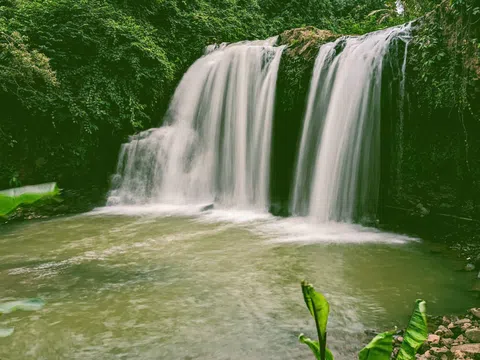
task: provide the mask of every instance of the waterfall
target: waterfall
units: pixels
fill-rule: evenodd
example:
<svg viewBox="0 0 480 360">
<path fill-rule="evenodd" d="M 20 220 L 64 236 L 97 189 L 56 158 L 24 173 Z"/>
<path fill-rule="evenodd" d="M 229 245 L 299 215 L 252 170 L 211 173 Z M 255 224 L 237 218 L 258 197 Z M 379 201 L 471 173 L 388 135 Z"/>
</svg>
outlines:
<svg viewBox="0 0 480 360">
<path fill-rule="evenodd" d="M 374 216 L 378 204 L 380 173 L 380 148 L 381 88 L 383 64 L 392 42 L 401 41 L 408 43 L 410 36 L 410 25 L 375 32 L 359 37 L 344 37 L 322 46 L 317 57 L 313 73 L 297 163 L 290 207 L 293 214 L 301 216 L 310 216 L 314 222 L 342 221 L 351 222 Z M 405 65 L 401 68 L 405 73 Z"/>
<path fill-rule="evenodd" d="M 131 137 L 130 141 L 121 148 L 116 174 L 113 179 L 113 189 L 110 194 L 108 204 L 202 204 L 215 202 L 224 206 L 259 210 L 264 211 L 268 210 L 271 136 L 277 74 L 284 47 L 274 47 L 277 37 L 266 40 L 209 46 L 204 56 L 199 59 L 188 69 L 176 90 L 162 127 L 146 131 Z"/>
</svg>

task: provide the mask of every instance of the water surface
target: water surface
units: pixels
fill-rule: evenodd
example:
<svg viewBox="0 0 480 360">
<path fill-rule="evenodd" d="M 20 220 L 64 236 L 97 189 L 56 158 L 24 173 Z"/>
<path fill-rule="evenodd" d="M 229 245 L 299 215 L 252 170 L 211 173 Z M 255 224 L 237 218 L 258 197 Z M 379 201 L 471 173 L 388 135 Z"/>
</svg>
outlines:
<svg viewBox="0 0 480 360">
<path fill-rule="evenodd" d="M 308 348 L 296 341 L 300 332 L 314 337 L 314 324 L 304 306 L 299 284 L 306 278 L 328 297 L 332 310 L 329 326 L 329 343 L 337 359 L 353 359 L 366 340 L 364 330 L 372 328 L 386 330 L 395 325 L 404 326 L 416 298 L 427 299 L 429 313 L 436 314 L 465 310 L 475 302 L 466 290 L 469 284 L 464 274 L 454 271 L 455 263 L 441 255 L 434 255 L 420 242 L 396 235 L 365 231 L 353 226 L 335 224 L 313 227 L 298 219 L 281 219 L 244 212 L 214 212 L 200 216 L 172 215 L 171 211 L 152 213 L 144 208 L 120 208 L 116 212 L 111 210 L 73 217 L 11 225 L 0 228 L 0 302 L 38 296 L 46 301 L 46 306 L 39 312 L 11 314 L 0 319 L 0 327 L 15 327 L 15 334 L 0 340 L 0 360 L 50 359 L 226 359 L 311 359 Z"/>
</svg>

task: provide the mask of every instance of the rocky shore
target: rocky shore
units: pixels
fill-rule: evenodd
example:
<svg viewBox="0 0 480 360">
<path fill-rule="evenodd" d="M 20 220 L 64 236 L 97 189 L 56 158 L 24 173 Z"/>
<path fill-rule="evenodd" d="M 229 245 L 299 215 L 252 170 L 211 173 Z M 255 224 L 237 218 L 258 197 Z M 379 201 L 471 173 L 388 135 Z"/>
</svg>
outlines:
<svg viewBox="0 0 480 360">
<path fill-rule="evenodd" d="M 430 323 L 432 331 L 416 356 L 417 359 L 422 360 L 432 359 L 445 360 L 459 359 L 460 360 L 480 360 L 480 308 L 473 308 L 466 314 L 462 316 L 444 316 L 443 318 L 431 319 Z M 403 341 L 402 332 L 395 337 L 394 351 L 392 354 L 392 359 L 396 358 L 398 352 Z"/>
</svg>

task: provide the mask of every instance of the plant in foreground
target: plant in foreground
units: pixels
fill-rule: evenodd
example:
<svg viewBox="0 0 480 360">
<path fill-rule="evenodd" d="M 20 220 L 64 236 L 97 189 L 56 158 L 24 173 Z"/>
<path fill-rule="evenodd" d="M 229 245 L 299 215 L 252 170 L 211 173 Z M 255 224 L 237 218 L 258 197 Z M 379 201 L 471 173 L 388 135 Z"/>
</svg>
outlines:
<svg viewBox="0 0 480 360">
<path fill-rule="evenodd" d="M 329 311 L 329 303 L 323 295 L 315 291 L 312 285 L 303 281 L 301 285 L 304 298 L 307 307 L 315 322 L 319 341 L 311 340 L 300 333 L 299 341 L 307 345 L 313 352 L 317 360 L 334 360 L 333 355 L 326 345 L 327 335 L 327 326 Z M 422 300 L 417 300 L 407 328 L 405 332 L 404 339 L 398 354 L 395 360 L 413 360 L 419 348 L 427 338 L 428 334 L 426 312 L 426 303 Z M 390 360 L 393 349 L 393 339 L 394 331 L 388 331 L 378 335 L 363 349 L 359 352 L 359 360 Z"/>
<path fill-rule="evenodd" d="M 1 303 L 0 304 L 0 319 L 4 314 L 8 314 L 18 310 L 27 311 L 33 311 L 40 310 L 44 305 L 43 300 L 34 298 L 36 299 L 31 299 Z M 4 329 L 0 328 L 0 338 L 10 336 L 14 332 L 14 328 L 10 328 Z"/>
</svg>

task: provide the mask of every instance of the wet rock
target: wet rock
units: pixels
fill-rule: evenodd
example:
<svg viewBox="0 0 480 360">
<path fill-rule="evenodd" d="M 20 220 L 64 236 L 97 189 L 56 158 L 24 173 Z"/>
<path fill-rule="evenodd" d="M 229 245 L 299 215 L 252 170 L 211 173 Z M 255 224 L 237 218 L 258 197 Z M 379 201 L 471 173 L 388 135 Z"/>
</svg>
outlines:
<svg viewBox="0 0 480 360">
<path fill-rule="evenodd" d="M 461 327 L 462 332 L 466 332 L 467 330 L 473 326 L 471 322 L 466 322 L 468 323 L 464 323 Z"/>
<path fill-rule="evenodd" d="M 480 319 L 480 308 L 472 308 L 471 310 L 470 308 L 470 313 L 475 317 L 478 319 Z"/>
<path fill-rule="evenodd" d="M 447 316 L 443 316 L 442 320 L 442 324 L 445 326 L 448 326 L 451 322 L 451 321 Z"/>
<path fill-rule="evenodd" d="M 478 328 L 470 328 L 472 329 L 468 329 L 465 333 L 465 336 L 472 342 L 476 343 L 480 343 L 480 329 Z"/>
<path fill-rule="evenodd" d="M 207 205 L 201 208 L 200 211 L 203 212 L 208 211 L 214 209 L 214 204 L 211 204 Z"/>
<path fill-rule="evenodd" d="M 442 337 L 448 338 L 452 338 L 454 336 L 453 331 L 442 325 L 440 325 L 438 329 L 435 333 L 435 335 L 438 335 Z"/>
</svg>

